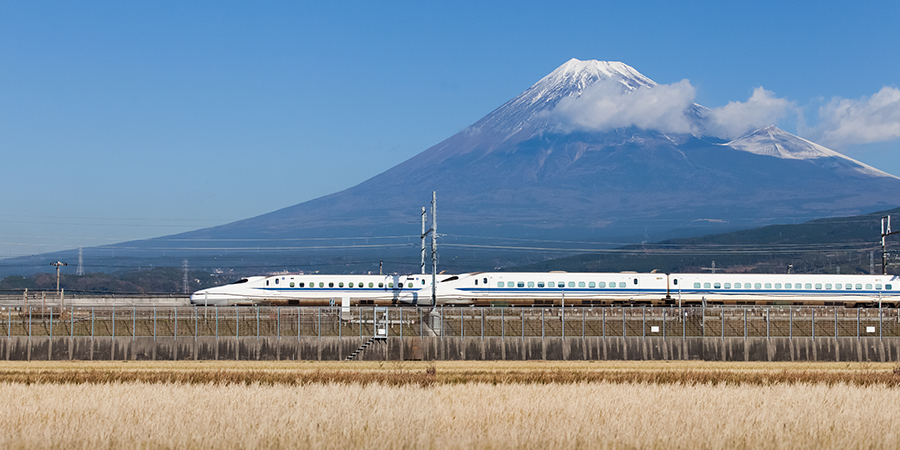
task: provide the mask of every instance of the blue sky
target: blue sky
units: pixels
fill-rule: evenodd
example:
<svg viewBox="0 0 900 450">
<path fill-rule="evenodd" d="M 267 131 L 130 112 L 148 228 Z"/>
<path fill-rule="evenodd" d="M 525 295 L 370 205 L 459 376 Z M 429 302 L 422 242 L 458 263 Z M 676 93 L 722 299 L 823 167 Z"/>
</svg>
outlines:
<svg viewBox="0 0 900 450">
<path fill-rule="evenodd" d="M 153 237 L 221 224 L 261 214 L 350 187 L 432 146 L 481 118 L 571 58 L 623 61 L 660 84 L 674 84 L 686 79 L 696 91 L 695 102 L 714 108 L 748 100 L 759 86 L 791 106 L 777 125 L 807 138 L 822 138 L 835 122 L 833 111 L 870 108 L 877 93 L 888 100 L 876 117 L 887 117 L 878 132 L 867 129 L 832 141 L 829 147 L 893 174 L 900 175 L 899 109 L 892 96 L 900 85 L 900 2 L 519 2 L 512 4 L 485 2 L 234 2 L 84 2 L 0 2 L 0 217 L 0 258 Z"/>
</svg>

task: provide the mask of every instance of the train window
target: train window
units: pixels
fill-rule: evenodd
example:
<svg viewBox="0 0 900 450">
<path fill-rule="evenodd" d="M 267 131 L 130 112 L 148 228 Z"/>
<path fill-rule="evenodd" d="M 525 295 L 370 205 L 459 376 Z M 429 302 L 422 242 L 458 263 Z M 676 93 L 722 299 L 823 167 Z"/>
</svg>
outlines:
<svg viewBox="0 0 900 450">
<path fill-rule="evenodd" d="M 598 282 L 597 286 L 600 288 L 605 288 L 606 286 L 606 282 L 601 282 L 603 281 L 599 282 Z"/>
<path fill-rule="evenodd" d="M 885 287 L 886 290 L 892 290 L 892 285 L 890 284 L 886 284 Z"/>
<path fill-rule="evenodd" d="M 790 283 L 785 283 L 784 287 L 786 288 L 784 289 L 790 289 L 792 288 L 792 284 Z"/>
<path fill-rule="evenodd" d="M 596 285 L 595 282 L 591 281 L 593 282 L 589 282 L 588 287 L 591 288 L 595 288 Z"/>
<path fill-rule="evenodd" d="M 279 284 L 279 278 L 278 280 L 276 277 L 275 282 L 276 285 Z"/>
<path fill-rule="evenodd" d="M 378 283 L 378 287 L 381 288 L 385 287 L 384 286 L 384 284 L 385 283 L 382 282 Z"/>
<path fill-rule="evenodd" d="M 484 277 L 486 278 L 483 278 L 483 284 L 487 285 L 488 283 L 488 278 Z M 424 283 L 424 278 L 423 280 L 423 285 Z"/>
<path fill-rule="evenodd" d="M 870 284 L 866 284 L 865 287 L 867 290 L 871 290 L 872 289 L 872 285 Z"/>
<path fill-rule="evenodd" d="M 374 287 L 374 283 L 373 282 L 369 282 L 368 285 L 369 289 L 370 288 Z"/>
<path fill-rule="evenodd" d="M 876 290 L 880 290 L 882 289 L 882 285 L 880 284 L 876 284 L 875 287 Z"/>
<path fill-rule="evenodd" d="M 498 282 L 497 283 L 497 287 L 504 287 L 504 282 L 500 281 Z"/>
<path fill-rule="evenodd" d="M 411 282 L 409 282 L 408 285 L 409 288 L 411 288 L 415 285 Z"/>
<path fill-rule="evenodd" d="M 348 285 L 349 288 L 353 288 L 354 287 L 354 283 L 352 282 L 351 281 Z"/>
<path fill-rule="evenodd" d="M 703 283 L 703 288 L 706 289 L 710 288 L 711 287 L 711 283 L 707 282 Z"/>
<path fill-rule="evenodd" d="M 474 282 L 477 287 L 478 284 L 478 279 L 474 279 L 476 280 Z"/>
<path fill-rule="evenodd" d="M 269 280 L 266 280 L 266 284 L 268 287 L 269 283 Z"/>
<path fill-rule="evenodd" d="M 573 288 L 571 287 L 575 287 L 575 282 L 571 281 L 568 282 L 568 287 Z"/>
<path fill-rule="evenodd" d="M 726 289 L 730 289 L 731 287 L 731 283 L 724 283 L 724 288 Z"/>
<path fill-rule="evenodd" d="M 529 281 L 527 284 L 527 285 L 529 288 L 533 288 L 535 285 L 533 281 Z"/>
<path fill-rule="evenodd" d="M 741 288 L 741 283 L 736 283 L 735 282 L 734 287 L 737 289 Z"/>
<path fill-rule="evenodd" d="M 674 285 L 678 285 L 678 279 L 674 279 L 673 282 Z"/>
<path fill-rule="evenodd" d="M 579 283 L 578 281 L 578 287 L 583 288 L 586 286 L 584 281 L 580 281 Z"/>
<path fill-rule="evenodd" d="M 395 287 L 394 286 L 393 282 L 389 282 L 391 283 L 388 283 L 388 287 L 391 288 Z"/>
<path fill-rule="evenodd" d="M 702 285 L 698 282 L 695 282 L 694 284 L 694 288 L 700 288 L 701 286 Z"/>
<path fill-rule="evenodd" d="M 537 285 L 538 288 L 543 288 L 545 285 L 545 283 L 543 282 L 538 282 Z"/>
<path fill-rule="evenodd" d="M 761 289 L 761 284 L 759 283 L 754 283 L 754 289 Z"/>
<path fill-rule="evenodd" d="M 525 285 L 524 282 L 520 281 L 518 282 L 517 283 L 517 287 L 521 288 L 526 286 Z"/>
<path fill-rule="evenodd" d="M 835 289 L 839 290 L 842 289 L 842 285 L 841 283 L 837 283 L 836 285 L 835 283 Z"/>
<path fill-rule="evenodd" d="M 303 288 L 305 285 L 305 283 L 303 282 L 299 282 L 298 284 L 300 288 Z"/>
<path fill-rule="evenodd" d="M 626 286 L 626 282 L 619 282 L 619 287 L 621 288 L 625 288 Z"/>
<path fill-rule="evenodd" d="M 780 289 L 782 288 L 782 284 L 780 283 L 775 283 L 774 286 L 775 289 Z"/>
<path fill-rule="evenodd" d="M 862 289 L 862 285 L 860 284 L 856 284 L 855 287 L 855 289 L 860 290 Z"/>
<path fill-rule="evenodd" d="M 343 282 L 339 282 L 339 287 L 342 288 L 344 287 L 344 283 Z"/>
<path fill-rule="evenodd" d="M 551 288 L 555 287 L 555 282 L 554 282 L 551 281 L 547 283 L 547 286 Z"/>
<path fill-rule="evenodd" d="M 290 282 L 290 286 L 289 284 L 290 287 L 295 287 L 295 283 L 294 282 Z"/>
<path fill-rule="evenodd" d="M 770 289 L 772 288 L 772 284 L 770 283 L 765 283 L 764 288 L 766 289 Z"/>
<path fill-rule="evenodd" d="M 721 287 L 721 283 L 717 282 L 713 284 L 715 289 L 720 289 Z"/>
<path fill-rule="evenodd" d="M 334 283 L 333 282 L 329 282 L 328 285 L 329 288 L 333 288 L 334 287 Z"/>
<path fill-rule="evenodd" d="M 633 284 L 636 285 L 638 284 L 638 279 L 636 278 L 633 279 Z"/>
<path fill-rule="evenodd" d="M 812 284 L 810 283 L 805 283 L 804 288 L 805 289 L 810 290 L 808 289 L 812 289 Z"/>
<path fill-rule="evenodd" d="M 815 285 L 815 289 L 820 290 L 822 289 L 822 284 L 820 283 L 816 283 Z"/>
<path fill-rule="evenodd" d="M 825 289 L 827 290 L 831 290 L 832 288 L 832 284 L 830 283 L 826 283 L 825 285 Z"/>
</svg>

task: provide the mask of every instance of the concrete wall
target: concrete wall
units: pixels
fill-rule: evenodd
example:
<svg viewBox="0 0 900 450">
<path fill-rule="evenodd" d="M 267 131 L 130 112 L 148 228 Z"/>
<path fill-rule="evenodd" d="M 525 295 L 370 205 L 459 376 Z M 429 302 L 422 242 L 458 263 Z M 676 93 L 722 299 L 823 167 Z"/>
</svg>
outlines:
<svg viewBox="0 0 900 450">
<path fill-rule="evenodd" d="M 523 339 L 477 338 L 415 338 L 392 338 L 376 341 L 355 358 L 359 360 L 697 360 L 720 361 L 850 361 L 893 362 L 900 361 L 900 338 L 855 338 L 748 338 L 699 338 L 673 339 L 629 337 L 595 338 L 527 338 Z M 135 338 L 43 337 L 39 338 L 14 337 L 0 340 L 0 358 L 9 360 L 343 360 L 369 339 L 363 338 L 239 338 Z"/>
</svg>

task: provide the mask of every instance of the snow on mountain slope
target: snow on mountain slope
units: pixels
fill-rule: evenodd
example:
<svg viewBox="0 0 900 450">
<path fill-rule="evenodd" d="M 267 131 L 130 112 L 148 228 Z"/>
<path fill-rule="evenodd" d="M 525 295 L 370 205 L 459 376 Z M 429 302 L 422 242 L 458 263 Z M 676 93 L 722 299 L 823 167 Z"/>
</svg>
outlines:
<svg viewBox="0 0 900 450">
<path fill-rule="evenodd" d="M 846 161 L 857 171 L 869 176 L 899 178 L 855 160 L 842 154 L 789 133 L 772 125 L 749 133 L 723 145 L 758 155 L 771 156 L 782 159 L 805 160 L 812 160 L 822 158 L 836 158 Z"/>
</svg>

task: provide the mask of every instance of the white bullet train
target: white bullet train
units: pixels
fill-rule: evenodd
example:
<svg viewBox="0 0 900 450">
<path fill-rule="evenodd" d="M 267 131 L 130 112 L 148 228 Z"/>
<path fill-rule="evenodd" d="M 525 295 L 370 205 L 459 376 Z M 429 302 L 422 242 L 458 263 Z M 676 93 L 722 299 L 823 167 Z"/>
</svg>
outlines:
<svg viewBox="0 0 900 450">
<path fill-rule="evenodd" d="M 505 306 L 566 305 L 600 306 L 605 305 L 813 305 L 836 306 L 898 306 L 900 302 L 900 277 L 892 275 L 775 274 L 575 273 L 552 272 L 546 273 L 481 272 L 453 275 L 437 275 L 436 305 L 501 305 Z M 272 305 L 432 305 L 431 275 L 287 275 L 248 277 L 232 284 L 197 291 L 191 297 L 192 304 L 200 306 L 247 305 L 259 304 Z"/>
<path fill-rule="evenodd" d="M 258 304 L 277 305 L 297 305 L 322 306 L 339 304 L 344 306 L 357 305 L 431 304 L 432 288 L 432 275 L 324 275 L 284 274 L 280 275 L 248 277 L 232 284 L 200 290 L 191 294 L 191 304 L 201 306 L 250 305 Z M 438 275 L 436 280 L 441 281 L 450 275 Z"/>
</svg>

